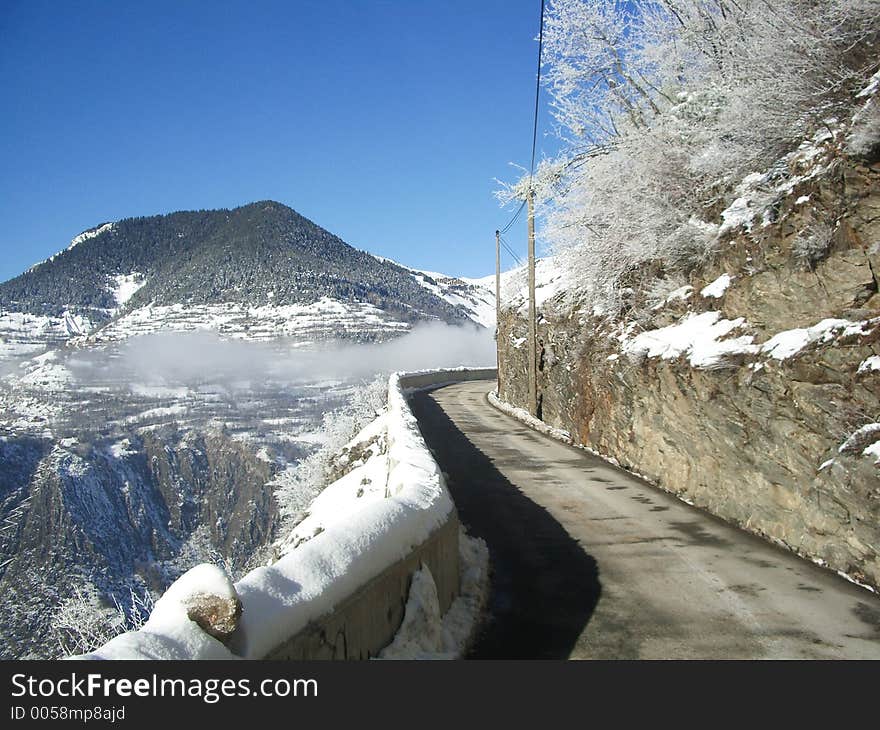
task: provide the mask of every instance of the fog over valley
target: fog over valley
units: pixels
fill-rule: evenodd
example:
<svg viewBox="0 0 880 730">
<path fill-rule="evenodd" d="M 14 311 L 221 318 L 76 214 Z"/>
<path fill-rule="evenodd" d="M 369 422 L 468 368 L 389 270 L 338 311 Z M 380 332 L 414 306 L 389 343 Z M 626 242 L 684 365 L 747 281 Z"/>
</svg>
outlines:
<svg viewBox="0 0 880 730">
<path fill-rule="evenodd" d="M 91 348 L 72 354 L 65 364 L 77 381 L 83 384 L 119 383 L 192 387 L 208 384 L 221 384 L 230 391 L 255 387 L 268 382 L 287 383 L 311 383 L 329 380 L 369 379 L 382 371 L 491 364 L 496 354 L 492 331 L 473 325 L 451 325 L 441 322 L 420 323 L 404 335 L 382 342 L 354 344 L 350 342 L 303 343 L 290 339 L 262 342 L 223 338 L 211 331 L 160 333 L 130 338 L 117 347 Z"/>
</svg>

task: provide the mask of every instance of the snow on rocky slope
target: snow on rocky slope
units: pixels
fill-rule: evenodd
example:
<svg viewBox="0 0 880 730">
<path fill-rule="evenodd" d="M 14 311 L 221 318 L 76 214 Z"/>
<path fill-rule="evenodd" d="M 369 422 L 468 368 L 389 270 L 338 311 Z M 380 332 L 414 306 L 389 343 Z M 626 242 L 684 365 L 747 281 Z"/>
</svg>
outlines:
<svg viewBox="0 0 880 730">
<path fill-rule="evenodd" d="M 419 323 L 489 324 L 491 293 L 454 277 L 414 273 L 351 248 L 283 206 L 266 202 L 230 211 L 206 211 L 108 223 L 77 235 L 68 247 L 0 288 L 0 484 L 0 517 L 4 538 L 0 548 L 0 657 L 52 656 L 54 649 L 50 623 L 53 612 L 72 586 L 84 586 L 107 600 L 128 594 L 128 588 L 162 590 L 188 557 L 210 548 L 239 568 L 265 545 L 275 527 L 274 484 L 323 442 L 324 415 L 353 401 L 366 365 L 361 361 L 359 375 L 341 366 L 328 375 L 319 354 L 327 345 L 353 347 L 396 339 Z M 264 256 L 276 262 L 278 270 L 266 271 Z M 189 547 L 199 534 L 199 549 Z"/>
<path fill-rule="evenodd" d="M 469 318 L 487 328 L 491 329 L 495 328 L 495 284 L 494 275 L 476 279 L 459 278 L 439 273 L 412 269 L 413 276 L 420 285 L 456 307 L 463 307 L 468 314 Z"/>
<path fill-rule="evenodd" d="M 379 261 L 395 266 L 409 273 L 418 284 L 454 307 L 460 307 L 466 312 L 469 319 L 489 329 L 494 329 L 496 321 L 495 310 L 495 279 L 494 275 L 477 278 L 458 277 L 442 273 L 417 269 L 409 267 L 385 257 L 375 256 Z"/>
</svg>

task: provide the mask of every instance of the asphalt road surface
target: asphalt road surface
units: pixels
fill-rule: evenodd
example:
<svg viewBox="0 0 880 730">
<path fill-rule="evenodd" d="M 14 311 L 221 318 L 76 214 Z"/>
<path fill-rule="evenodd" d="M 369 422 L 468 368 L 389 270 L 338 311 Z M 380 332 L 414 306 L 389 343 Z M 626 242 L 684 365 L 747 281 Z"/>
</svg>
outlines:
<svg viewBox="0 0 880 730">
<path fill-rule="evenodd" d="M 778 547 L 727 524 L 580 450 L 539 434 L 491 406 L 485 397 L 493 384 L 487 380 L 453 385 L 414 395 L 412 400 L 424 437 L 447 476 L 447 482 L 466 528 L 488 542 L 493 570 L 489 614 L 470 658 L 575 658 L 592 659 L 714 658 L 880 658 L 880 598 Z"/>
</svg>

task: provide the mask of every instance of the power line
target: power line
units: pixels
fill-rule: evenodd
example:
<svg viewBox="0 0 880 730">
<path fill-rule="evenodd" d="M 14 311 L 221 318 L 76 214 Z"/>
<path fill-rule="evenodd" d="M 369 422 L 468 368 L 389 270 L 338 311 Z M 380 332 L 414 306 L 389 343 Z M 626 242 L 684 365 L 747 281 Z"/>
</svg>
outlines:
<svg viewBox="0 0 880 730">
<path fill-rule="evenodd" d="M 522 266 L 522 261 L 507 241 L 502 237 L 500 238 L 502 245 L 507 252 L 514 260 L 518 265 Z"/>
<path fill-rule="evenodd" d="M 542 0 L 539 36 L 539 43 L 537 67 L 535 101 L 533 123 L 533 135 L 530 166 L 529 171 L 529 185 L 527 196 L 531 193 L 533 181 L 536 154 L 540 91 L 543 41 L 543 34 L 545 10 L 545 0 Z M 507 233 L 519 219 L 527 201 L 524 199 L 512 217 L 505 226 L 499 229 L 501 234 Z M 518 257 L 509 250 L 507 251 L 519 261 Z"/>
<path fill-rule="evenodd" d="M 545 7 L 545 0 L 542 0 L 541 7 L 541 15 L 539 35 L 539 41 L 537 73 L 534 114 L 533 139 L 530 170 L 530 179 L 529 192 L 531 192 L 532 179 L 534 172 L 538 123 L 541 73 L 541 68 L 543 41 L 543 34 Z"/>
<path fill-rule="evenodd" d="M 504 227 L 500 229 L 501 234 L 507 233 L 516 222 L 519 218 L 525 205 L 526 200 L 523 200 L 517 210 L 512 217 Z"/>
<path fill-rule="evenodd" d="M 510 244 L 502 236 L 501 241 L 503 247 L 507 252 L 514 260 L 519 266 L 523 263 L 521 259 Z"/>
</svg>

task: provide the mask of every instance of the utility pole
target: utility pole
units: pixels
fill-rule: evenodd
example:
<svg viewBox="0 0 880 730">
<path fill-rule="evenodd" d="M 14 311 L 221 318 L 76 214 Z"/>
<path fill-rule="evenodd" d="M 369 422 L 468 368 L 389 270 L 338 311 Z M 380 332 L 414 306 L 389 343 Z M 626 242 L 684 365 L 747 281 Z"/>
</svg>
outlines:
<svg viewBox="0 0 880 730">
<path fill-rule="evenodd" d="M 532 416 L 538 417 L 537 398 L 537 344 L 536 321 L 535 276 L 535 239 L 534 216 L 534 192 L 530 184 L 527 194 L 528 212 L 528 290 L 528 376 L 529 398 L 529 411 Z"/>
<path fill-rule="evenodd" d="M 500 341 L 501 333 L 500 329 L 501 323 L 501 268 L 500 245 L 500 230 L 495 230 L 496 248 L 496 320 L 496 356 L 497 378 L 497 389 L 498 397 L 501 398 L 502 371 L 501 356 L 501 345 Z"/>
</svg>

